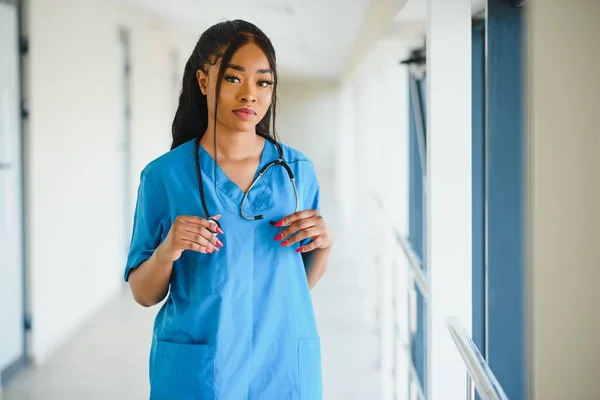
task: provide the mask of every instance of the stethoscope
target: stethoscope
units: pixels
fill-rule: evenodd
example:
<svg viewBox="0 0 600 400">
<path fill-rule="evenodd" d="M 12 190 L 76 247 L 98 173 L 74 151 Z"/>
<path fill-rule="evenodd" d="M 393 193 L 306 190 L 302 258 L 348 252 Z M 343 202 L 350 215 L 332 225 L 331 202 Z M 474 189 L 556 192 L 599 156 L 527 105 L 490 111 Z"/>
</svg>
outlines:
<svg viewBox="0 0 600 400">
<path fill-rule="evenodd" d="M 292 170 L 283 157 L 283 150 L 277 141 L 268 135 L 260 133 L 256 133 L 275 145 L 277 149 L 279 157 L 277 160 L 272 161 L 263 167 L 259 172 L 244 195 L 240 208 L 240 215 L 245 219 L 249 221 L 254 221 L 261 220 L 265 217 L 262 215 L 248 216 L 244 214 L 244 206 L 249 193 L 261 178 L 271 167 L 279 165 L 285 168 L 293 188 L 295 197 L 295 212 L 297 212 L 299 207 L 299 198 L 294 176 Z M 195 139 L 195 160 L 199 191 L 201 202 L 206 219 L 221 227 L 220 223 L 209 214 L 205 199 L 202 180 L 199 157 L 200 143 L 200 138 Z M 275 225 L 276 221 L 270 221 L 270 225 Z"/>
</svg>

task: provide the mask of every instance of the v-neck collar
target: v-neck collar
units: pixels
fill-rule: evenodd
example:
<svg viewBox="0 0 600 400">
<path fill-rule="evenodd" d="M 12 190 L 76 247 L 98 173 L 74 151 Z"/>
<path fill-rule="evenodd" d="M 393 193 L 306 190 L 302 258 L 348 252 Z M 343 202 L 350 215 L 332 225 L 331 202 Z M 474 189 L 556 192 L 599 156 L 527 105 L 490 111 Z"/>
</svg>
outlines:
<svg viewBox="0 0 600 400">
<path fill-rule="evenodd" d="M 199 145 L 199 154 L 201 170 L 206 176 L 211 184 L 205 190 L 214 191 L 216 186 L 216 195 L 224 207 L 230 212 L 239 214 L 242 201 L 245 193 L 237 184 L 230 180 L 226 174 L 204 147 Z M 271 183 L 272 169 L 271 167 L 249 192 L 246 201 L 244 209 L 246 215 L 252 215 L 265 209 L 265 198 L 272 193 Z M 278 153 L 275 145 L 265 138 L 265 140 L 258 165 L 254 175 L 253 180 L 258 176 L 258 172 L 266 165 L 270 162 L 278 159 Z"/>
</svg>

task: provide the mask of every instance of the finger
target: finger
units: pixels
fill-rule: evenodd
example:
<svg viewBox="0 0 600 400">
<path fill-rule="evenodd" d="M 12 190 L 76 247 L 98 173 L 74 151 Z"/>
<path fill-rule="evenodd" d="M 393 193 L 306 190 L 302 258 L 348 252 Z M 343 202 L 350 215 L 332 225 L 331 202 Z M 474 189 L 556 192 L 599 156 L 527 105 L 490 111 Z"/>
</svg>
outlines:
<svg viewBox="0 0 600 400">
<path fill-rule="evenodd" d="M 306 253 L 314 250 L 318 248 L 322 245 L 323 241 L 323 239 L 319 237 L 315 238 L 314 238 L 312 242 L 304 246 L 297 249 L 296 252 L 301 253 Z"/>
<path fill-rule="evenodd" d="M 219 233 L 223 233 L 215 222 L 207 220 L 202 218 L 190 216 L 179 216 L 176 222 L 181 226 L 185 227 L 185 229 L 190 231 L 199 232 L 191 227 L 199 228 L 197 229 L 203 228 L 209 230 L 213 234 Z"/>
<path fill-rule="evenodd" d="M 305 229 L 300 231 L 283 242 L 282 241 L 281 246 L 290 246 L 301 241 L 305 239 L 313 238 L 319 236 L 321 233 L 321 229 L 314 227 L 316 228 Z"/>
<path fill-rule="evenodd" d="M 218 246 L 217 248 L 217 243 L 212 243 L 212 241 L 202 235 L 194 233 L 188 232 L 182 232 L 180 238 L 182 241 L 186 241 L 198 244 L 200 246 L 206 247 L 210 249 L 215 251 L 219 251 Z"/>
<path fill-rule="evenodd" d="M 224 234 L 218 222 L 221 218 L 221 213 L 216 215 L 208 218 L 208 221 L 211 225 L 210 230 L 214 233 Z"/>
<path fill-rule="evenodd" d="M 216 236 L 213 232 L 206 228 L 196 225 L 187 223 L 181 226 L 184 232 L 193 233 L 191 234 L 199 235 L 205 238 L 210 241 L 213 245 L 217 245 L 223 247 L 222 243 Z"/>
<path fill-rule="evenodd" d="M 215 217 L 210 217 L 212 218 L 207 221 L 210 223 L 210 230 L 215 234 L 220 233 L 218 234 L 223 234 L 225 233 L 221 230 L 220 226 L 217 221 L 220 219 L 220 215 L 219 215 Z"/>
<path fill-rule="evenodd" d="M 205 246 L 203 246 L 195 242 L 182 239 L 181 243 L 182 243 L 184 250 L 190 250 L 195 251 L 201 253 L 209 254 L 213 252 L 212 248 L 209 248 Z"/>
<path fill-rule="evenodd" d="M 198 225 L 202 225 L 204 220 L 205 221 L 207 220 L 205 219 L 200 217 L 189 215 L 181 215 L 177 217 L 177 221 L 186 223 L 190 223 Z"/>
<path fill-rule="evenodd" d="M 204 218 L 193 216 L 180 216 L 179 215 L 178 220 L 182 222 L 201 226 L 207 228 L 212 228 L 215 224 Z"/>
<path fill-rule="evenodd" d="M 318 214 L 316 210 L 304 210 L 295 213 L 283 218 L 283 219 L 276 223 L 275 226 L 278 227 L 287 226 L 298 220 L 303 219 L 309 218 Z"/>
<path fill-rule="evenodd" d="M 209 249 L 213 249 L 215 246 L 212 242 L 203 236 L 198 234 L 187 232 L 182 232 L 178 238 L 182 241 L 186 241 L 198 244 L 198 245 L 209 248 Z"/>
<path fill-rule="evenodd" d="M 286 238 L 302 230 L 311 228 L 317 226 L 318 220 L 319 219 L 313 218 L 306 219 L 297 221 L 287 228 L 283 230 L 280 234 L 275 237 L 276 241 L 281 239 Z"/>
</svg>

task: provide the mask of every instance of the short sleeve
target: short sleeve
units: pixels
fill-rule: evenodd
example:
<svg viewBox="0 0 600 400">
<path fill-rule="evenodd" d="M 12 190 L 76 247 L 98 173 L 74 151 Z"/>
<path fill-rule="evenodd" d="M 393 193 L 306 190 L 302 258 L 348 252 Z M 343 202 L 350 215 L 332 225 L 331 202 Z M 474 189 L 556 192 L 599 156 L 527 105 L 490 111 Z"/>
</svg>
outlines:
<svg viewBox="0 0 600 400">
<path fill-rule="evenodd" d="M 163 220 L 163 216 L 165 212 L 164 202 L 159 196 L 155 188 L 149 180 L 145 170 L 141 175 L 138 189 L 137 200 L 133 221 L 132 236 L 124 274 L 125 281 L 127 281 L 132 270 L 136 268 L 149 258 L 160 244 L 165 227 Z"/>
<path fill-rule="evenodd" d="M 320 185 L 318 179 L 316 175 L 314 175 L 313 181 L 309 189 L 305 198 L 306 209 L 312 209 L 316 210 L 320 212 L 321 211 L 320 202 Z"/>
</svg>

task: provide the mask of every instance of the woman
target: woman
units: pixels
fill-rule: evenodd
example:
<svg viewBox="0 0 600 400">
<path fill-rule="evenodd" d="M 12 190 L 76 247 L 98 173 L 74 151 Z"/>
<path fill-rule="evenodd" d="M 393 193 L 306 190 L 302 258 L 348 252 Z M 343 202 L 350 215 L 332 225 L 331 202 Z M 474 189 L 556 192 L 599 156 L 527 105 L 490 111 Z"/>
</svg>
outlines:
<svg viewBox="0 0 600 400">
<path fill-rule="evenodd" d="M 150 399 L 264 399 L 269 400 L 320 399 L 322 395 L 320 343 L 309 292 L 325 271 L 333 239 L 319 212 L 319 186 L 312 163 L 301 153 L 277 142 L 273 133 L 277 79 L 275 52 L 269 39 L 255 25 L 237 20 L 220 23 L 207 30 L 200 38 L 185 68 L 179 106 L 174 120 L 172 150 L 147 165 L 141 175 L 132 238 L 125 274 L 136 301 L 145 306 L 152 306 L 168 298 L 156 316 L 150 359 Z"/>
</svg>

